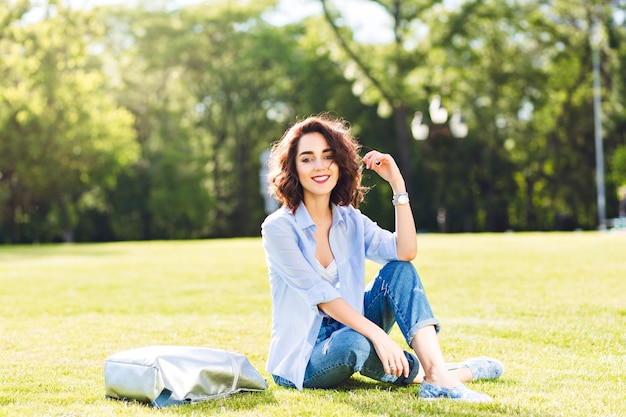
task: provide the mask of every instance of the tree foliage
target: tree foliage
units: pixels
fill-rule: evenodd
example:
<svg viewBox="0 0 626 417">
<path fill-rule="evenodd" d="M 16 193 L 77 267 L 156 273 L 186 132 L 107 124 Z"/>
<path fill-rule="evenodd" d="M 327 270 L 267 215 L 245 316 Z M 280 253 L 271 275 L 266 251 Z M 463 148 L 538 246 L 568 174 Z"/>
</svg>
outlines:
<svg viewBox="0 0 626 417">
<path fill-rule="evenodd" d="M 87 51 L 89 36 L 98 27 L 89 16 L 73 12 L 59 5 L 47 5 L 44 10 L 45 16 L 36 23 L 28 23 L 23 13 L 13 13 L 14 19 L 4 31 L 2 41 L 5 59 L 1 67 L 3 87 L 0 91 L 0 178 L 2 207 L 1 222 L 5 241 L 51 240 L 63 236 L 65 240 L 72 240 L 80 213 L 103 203 L 101 196 L 108 189 L 115 188 L 117 175 L 135 158 L 136 152 L 132 127 L 132 116 L 109 96 L 103 93 L 104 75 L 91 61 Z M 21 1 L 15 9 L 26 11 Z"/>
<path fill-rule="evenodd" d="M 261 155 L 296 118 L 328 110 L 350 121 L 365 150 L 375 148 L 395 155 L 406 177 L 420 229 L 451 232 L 591 228 L 597 227 L 592 72 L 592 33 L 597 33 L 601 67 L 604 148 L 607 170 L 607 215 L 617 216 L 617 188 L 625 182 L 626 118 L 623 111 L 626 56 L 623 2 L 467 0 L 456 2 L 429 0 L 358 0 L 376 7 L 387 19 L 385 42 L 362 42 L 347 22 L 344 4 L 336 0 L 308 0 L 320 6 L 320 13 L 283 26 L 270 25 L 265 14 L 276 5 L 276 1 L 221 1 L 178 8 L 166 2 L 147 2 L 79 11 L 58 0 L 35 4 L 16 0 L 0 5 L 0 206 L 0 242 L 21 242 L 67 240 L 160 239 L 257 235 L 264 213 L 264 189 L 260 185 Z M 410 124 L 415 110 L 427 114 L 430 99 L 438 94 L 449 111 L 460 109 L 470 129 L 467 138 L 453 139 L 448 124 L 431 125 L 429 139 L 417 142 L 411 137 Z M 365 182 L 372 187 L 363 210 L 383 225 L 393 227 L 390 189 L 366 172 Z"/>
<path fill-rule="evenodd" d="M 602 42 L 604 108 L 616 119 L 621 98 L 612 87 L 622 84 L 623 77 L 616 73 L 624 32 L 612 19 L 625 6 L 618 2 L 596 7 L 590 2 L 547 2 L 539 4 L 523 1 L 465 1 L 454 7 L 438 1 L 372 1 L 388 14 L 395 40 L 387 45 L 360 45 L 352 39 L 349 30 L 340 26 L 341 16 L 333 13 L 334 1 L 320 0 L 325 6 L 327 19 L 337 34 L 337 43 L 346 53 L 336 59 L 353 74 L 356 92 L 366 101 L 378 101 L 381 115 L 390 112 L 396 121 L 396 134 L 402 154 L 412 155 L 402 168 L 407 172 L 417 168 L 415 194 L 421 194 L 418 218 L 432 229 L 435 217 L 445 215 L 444 230 L 546 230 L 563 227 L 560 219 L 569 219 L 567 227 L 595 227 L 595 200 L 590 38 L 591 25 L 597 21 L 602 33 L 610 32 L 612 42 Z M 407 143 L 406 135 L 411 109 L 426 109 L 428 99 L 439 94 L 447 106 L 461 109 L 469 124 L 469 136 L 462 143 L 454 142 L 445 128 L 437 125 L 428 141 L 414 148 Z M 614 137 L 621 131 L 611 129 L 606 140 L 610 145 L 621 141 Z"/>
<path fill-rule="evenodd" d="M 123 205 L 120 209 L 130 219 L 141 219 L 143 226 L 132 231 L 134 239 L 257 235 L 261 219 L 265 216 L 262 192 L 259 185 L 260 156 L 281 134 L 285 127 L 284 123 L 295 116 L 294 103 L 303 96 L 297 87 L 305 80 L 300 73 L 309 58 L 299 51 L 297 41 L 303 29 L 296 27 L 275 28 L 260 18 L 268 4 L 256 1 L 253 6 L 240 7 L 230 3 L 210 7 L 203 5 L 169 11 L 148 11 L 137 9 L 129 15 L 128 10 L 121 9 L 106 17 L 110 30 L 108 39 L 117 41 L 108 48 L 117 53 L 110 60 L 116 64 L 119 83 L 116 94 L 121 102 L 135 114 L 138 124 L 139 142 L 142 148 L 142 160 L 127 183 L 135 191 L 122 189 L 123 198 L 111 197 Z M 128 207 L 128 193 L 143 202 Z M 117 50 L 120 43 L 129 45 L 127 50 Z M 311 90 L 309 97 L 318 96 L 318 92 Z M 173 197 L 179 204 L 172 204 Z"/>
</svg>

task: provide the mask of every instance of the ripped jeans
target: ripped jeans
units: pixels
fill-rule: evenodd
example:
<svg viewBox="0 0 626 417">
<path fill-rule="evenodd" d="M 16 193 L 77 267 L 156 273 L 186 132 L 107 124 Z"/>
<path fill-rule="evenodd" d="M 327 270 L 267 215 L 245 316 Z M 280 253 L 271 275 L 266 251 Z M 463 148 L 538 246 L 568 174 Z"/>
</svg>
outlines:
<svg viewBox="0 0 626 417">
<path fill-rule="evenodd" d="M 417 357 L 413 353 L 405 352 L 410 368 L 410 372 L 407 378 L 386 374 L 371 342 L 361 334 L 326 316 L 323 322 L 305 372 L 304 388 L 328 388 L 336 386 L 357 372 L 378 381 L 400 385 L 406 385 L 412 382 L 418 374 L 419 364 Z M 389 333 L 396 322 L 409 346 L 416 332 L 425 326 L 434 325 L 438 332 L 439 322 L 434 317 L 419 276 L 412 263 L 396 261 L 385 265 L 367 287 L 364 294 L 364 311 L 367 318 Z M 288 387 L 296 387 L 291 381 L 278 376 L 273 376 L 276 383 Z"/>
</svg>

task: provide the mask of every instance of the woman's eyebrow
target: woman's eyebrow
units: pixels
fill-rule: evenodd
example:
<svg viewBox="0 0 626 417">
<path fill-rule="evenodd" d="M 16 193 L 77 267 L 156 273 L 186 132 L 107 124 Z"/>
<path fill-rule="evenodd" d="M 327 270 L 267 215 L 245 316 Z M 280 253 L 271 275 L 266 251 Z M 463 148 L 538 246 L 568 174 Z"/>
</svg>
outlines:
<svg viewBox="0 0 626 417">
<path fill-rule="evenodd" d="M 313 151 L 304 151 L 297 155 L 299 156 L 311 154 L 315 154 L 314 153 Z M 334 151 L 330 148 L 327 148 L 322 151 L 322 153 L 332 152 Z"/>
</svg>

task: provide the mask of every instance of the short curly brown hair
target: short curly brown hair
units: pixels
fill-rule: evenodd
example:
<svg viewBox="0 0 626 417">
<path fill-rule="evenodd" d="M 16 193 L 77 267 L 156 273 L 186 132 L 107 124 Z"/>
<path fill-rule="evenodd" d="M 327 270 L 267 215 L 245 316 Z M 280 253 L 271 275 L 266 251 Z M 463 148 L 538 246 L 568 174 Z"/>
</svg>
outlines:
<svg viewBox="0 0 626 417">
<path fill-rule="evenodd" d="M 280 140 L 273 144 L 268 163 L 269 167 L 268 180 L 270 190 L 282 204 L 289 208 L 293 213 L 303 200 L 303 189 L 298 177 L 296 166 L 296 156 L 300 138 L 305 134 L 317 132 L 324 136 L 334 155 L 334 161 L 339 168 L 339 179 L 331 194 L 331 202 L 337 205 L 353 205 L 356 209 L 362 201 L 367 188 L 361 185 L 362 171 L 362 161 L 359 153 L 361 146 L 350 132 L 350 128 L 347 122 L 324 113 L 319 115 L 308 117 L 296 123 L 288 129 Z"/>
</svg>

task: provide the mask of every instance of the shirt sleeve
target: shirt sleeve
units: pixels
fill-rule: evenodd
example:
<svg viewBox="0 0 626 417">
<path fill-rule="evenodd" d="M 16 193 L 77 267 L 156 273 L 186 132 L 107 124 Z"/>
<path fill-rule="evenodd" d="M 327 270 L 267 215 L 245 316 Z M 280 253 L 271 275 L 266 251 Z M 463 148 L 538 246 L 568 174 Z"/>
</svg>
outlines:
<svg viewBox="0 0 626 417">
<path fill-rule="evenodd" d="M 365 254 L 366 258 L 383 265 L 389 262 L 398 260 L 396 234 L 382 228 L 375 222 L 370 219 L 365 215 L 361 214 L 364 230 Z"/>
<path fill-rule="evenodd" d="M 319 313 L 317 305 L 321 303 L 328 302 L 341 297 L 340 293 L 327 281 L 322 278 L 320 274 L 307 259 L 303 252 L 303 243 L 299 241 L 298 237 L 294 228 L 286 218 L 277 218 L 272 221 L 264 223 L 262 227 L 262 239 L 269 271 L 271 278 L 278 278 L 282 280 L 297 293 L 302 296 L 303 300 L 314 310 Z"/>
</svg>

